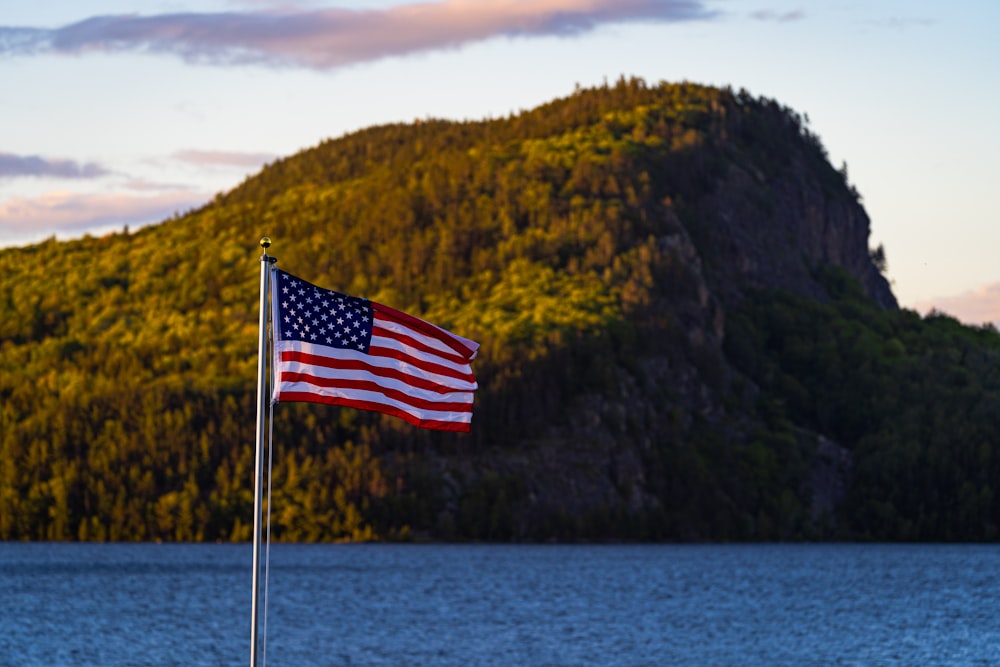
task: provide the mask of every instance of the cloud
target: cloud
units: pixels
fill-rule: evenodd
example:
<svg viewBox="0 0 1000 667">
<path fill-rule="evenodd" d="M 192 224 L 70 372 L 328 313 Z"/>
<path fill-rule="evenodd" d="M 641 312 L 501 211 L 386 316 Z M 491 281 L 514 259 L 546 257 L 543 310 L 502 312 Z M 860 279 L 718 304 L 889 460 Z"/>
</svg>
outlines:
<svg viewBox="0 0 1000 667">
<path fill-rule="evenodd" d="M 1000 324 L 1000 283 L 993 283 L 956 295 L 933 299 L 916 304 L 915 309 L 919 312 L 927 313 L 933 310 L 944 312 L 967 324 L 978 325 L 989 322 Z"/>
<path fill-rule="evenodd" d="M 784 12 L 778 12 L 771 10 L 760 10 L 752 13 L 751 17 L 758 20 L 767 21 L 787 22 L 792 21 L 799 20 L 805 17 L 805 13 L 801 10 L 795 10 Z"/>
<path fill-rule="evenodd" d="M 937 21 L 925 18 L 911 17 L 892 16 L 881 19 L 867 22 L 871 26 L 878 28 L 886 28 L 901 31 L 914 27 L 920 28 L 936 26 Z"/>
<path fill-rule="evenodd" d="M 715 14 L 705 9 L 703 0 L 497 0 L 489 3 L 472 0 L 441 0 L 362 10 L 332 8 L 303 10 L 99 16 L 54 29 L 0 27 L 0 55 L 27 55 L 41 53 L 75 54 L 124 51 L 174 54 L 190 62 L 221 64 L 258 63 L 326 69 L 438 49 L 451 48 L 496 37 L 543 36 L 571 36 L 590 31 L 605 23 L 649 21 L 685 21 L 711 18 Z"/>
<path fill-rule="evenodd" d="M 240 152 L 188 150 L 174 152 L 173 157 L 181 161 L 201 166 L 232 166 L 244 168 L 257 168 L 275 159 L 279 156 L 269 153 L 262 153 Z"/>
<path fill-rule="evenodd" d="M 0 239 L 7 237 L 22 237 L 28 234 L 40 233 L 51 234 L 57 231 L 72 232 L 82 232 L 95 227 L 126 224 L 137 225 L 164 220 L 176 213 L 182 213 L 205 204 L 211 199 L 211 195 L 184 190 L 167 192 L 154 195 L 73 193 L 59 191 L 47 193 L 35 198 L 12 198 L 0 203 Z"/>
<path fill-rule="evenodd" d="M 87 163 L 81 164 L 71 160 L 47 159 L 36 155 L 24 156 L 6 153 L 0 153 L 0 179 L 22 177 L 42 177 L 76 179 L 90 179 L 97 178 L 110 174 L 107 170 L 94 163 Z"/>
</svg>

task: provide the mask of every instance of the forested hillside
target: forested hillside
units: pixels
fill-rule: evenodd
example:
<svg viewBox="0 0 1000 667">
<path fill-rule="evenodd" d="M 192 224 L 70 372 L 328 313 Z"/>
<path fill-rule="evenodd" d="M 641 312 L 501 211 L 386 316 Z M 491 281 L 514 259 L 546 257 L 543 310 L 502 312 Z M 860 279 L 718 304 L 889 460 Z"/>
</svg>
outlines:
<svg viewBox="0 0 1000 667">
<path fill-rule="evenodd" d="M 273 533 L 282 540 L 449 539 L 526 540 L 883 539 L 993 539 L 1000 510 L 996 495 L 1000 341 L 996 331 L 898 309 L 868 245 L 869 223 L 854 187 L 830 164 L 819 140 L 795 111 L 743 91 L 622 79 L 506 118 L 464 123 L 434 120 L 364 129 L 278 161 L 202 208 L 138 231 L 0 250 L 0 539 L 105 540 L 247 540 L 251 531 L 260 236 L 269 235 L 280 267 L 322 286 L 364 296 L 425 318 L 483 344 L 474 368 L 480 383 L 470 435 L 422 431 L 390 417 L 317 405 L 281 404 L 275 410 Z"/>
</svg>

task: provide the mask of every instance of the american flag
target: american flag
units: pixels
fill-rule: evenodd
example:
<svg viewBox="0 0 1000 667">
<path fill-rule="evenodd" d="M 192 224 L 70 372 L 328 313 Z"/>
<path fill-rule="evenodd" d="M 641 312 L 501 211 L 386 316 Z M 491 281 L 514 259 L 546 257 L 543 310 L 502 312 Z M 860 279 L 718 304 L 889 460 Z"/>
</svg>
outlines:
<svg viewBox="0 0 1000 667">
<path fill-rule="evenodd" d="M 474 392 L 478 386 L 470 366 L 480 345 L 413 316 L 371 301 L 324 289 L 274 267 L 271 294 L 273 322 L 275 385 L 273 400 L 325 403 L 394 415 L 422 428 L 466 432 L 470 430 Z"/>
</svg>

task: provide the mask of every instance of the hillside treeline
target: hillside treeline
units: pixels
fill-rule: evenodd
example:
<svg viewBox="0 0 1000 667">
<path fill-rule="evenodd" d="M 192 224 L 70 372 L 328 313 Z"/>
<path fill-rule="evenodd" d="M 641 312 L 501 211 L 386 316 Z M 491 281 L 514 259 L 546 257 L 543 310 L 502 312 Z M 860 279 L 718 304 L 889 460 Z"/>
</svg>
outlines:
<svg viewBox="0 0 1000 667">
<path fill-rule="evenodd" d="M 1000 337 L 993 326 L 968 327 L 939 312 L 922 319 L 912 311 L 883 312 L 864 299 L 854 282 L 840 274 L 825 277 L 834 298 L 826 304 L 779 292 L 756 293 L 733 321 L 727 343 L 732 361 L 762 385 L 761 406 L 772 420 L 787 420 L 827 436 L 849 448 L 853 463 L 851 486 L 843 510 L 842 537 L 920 541 L 972 541 L 997 539 L 1000 501 L 995 489 L 1000 460 Z"/>
<path fill-rule="evenodd" d="M 276 405 L 272 531 L 283 540 L 443 539 L 989 539 L 995 535 L 997 504 L 993 492 L 997 333 L 875 306 L 850 275 L 822 266 L 811 267 L 825 298 L 745 287 L 745 296 L 723 303 L 710 296 L 721 268 L 704 221 L 728 173 L 737 168 L 765 184 L 801 171 L 816 195 L 856 205 L 857 195 L 798 114 L 770 100 L 726 89 L 623 80 L 505 118 L 475 122 L 427 121 L 367 128 L 279 161 L 203 207 L 141 230 L 0 251 L 0 539 L 99 540 L 247 540 L 252 522 L 259 236 L 270 235 L 281 267 L 316 284 L 373 299 L 430 320 L 483 344 L 474 368 L 481 382 L 470 436 L 424 432 L 387 417 L 314 405 Z M 832 443 L 849 461 L 836 472 L 845 492 L 819 510 L 815 501 L 816 437 Z M 751 205 L 765 212 L 783 205 L 764 187 Z"/>
</svg>

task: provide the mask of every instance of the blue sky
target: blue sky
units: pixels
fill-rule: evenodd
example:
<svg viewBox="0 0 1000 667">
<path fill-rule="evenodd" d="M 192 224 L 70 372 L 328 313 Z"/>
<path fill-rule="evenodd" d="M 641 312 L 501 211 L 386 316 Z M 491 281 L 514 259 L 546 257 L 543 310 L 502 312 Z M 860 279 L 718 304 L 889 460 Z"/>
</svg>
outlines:
<svg viewBox="0 0 1000 667">
<path fill-rule="evenodd" d="M 61 239 L 156 222 L 198 206 L 257 172 L 264 163 L 372 124 L 428 118 L 476 119 L 503 116 L 623 75 L 658 81 L 687 81 L 744 88 L 805 113 L 838 168 L 844 163 L 872 221 L 871 245 L 884 244 L 894 291 L 903 306 L 924 311 L 933 306 L 973 324 L 1000 320 L 1000 221 L 993 195 L 1000 141 L 1000 49 L 993 33 L 1000 24 L 1000 3 L 993 0 L 512 0 L 343 1 L 277 0 L 39 0 L 3 7 L 0 20 L 0 246 L 25 245 L 54 235 Z"/>
</svg>

